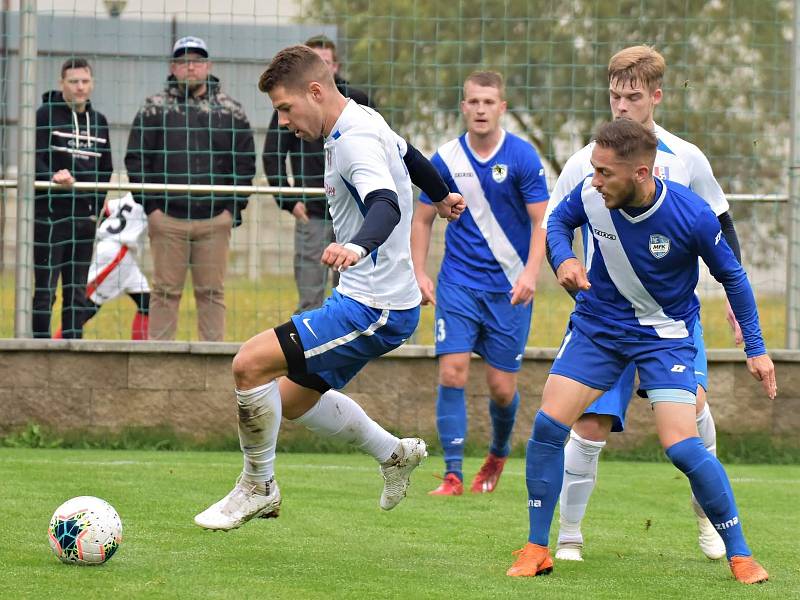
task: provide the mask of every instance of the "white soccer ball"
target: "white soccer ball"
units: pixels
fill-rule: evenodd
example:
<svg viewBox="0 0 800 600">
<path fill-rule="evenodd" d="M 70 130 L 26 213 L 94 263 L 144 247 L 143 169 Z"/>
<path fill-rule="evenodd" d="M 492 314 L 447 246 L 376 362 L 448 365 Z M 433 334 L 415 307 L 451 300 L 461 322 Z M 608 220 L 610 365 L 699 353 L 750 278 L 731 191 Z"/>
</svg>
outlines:
<svg viewBox="0 0 800 600">
<path fill-rule="evenodd" d="M 56 556 L 64 563 L 84 565 L 98 565 L 107 561 L 117 550 L 122 541 L 122 522 L 116 510 L 108 503 L 100 498 L 89 496 L 81 496 L 70 499 L 57 508 L 51 519 L 48 531 L 50 546 Z"/>
</svg>

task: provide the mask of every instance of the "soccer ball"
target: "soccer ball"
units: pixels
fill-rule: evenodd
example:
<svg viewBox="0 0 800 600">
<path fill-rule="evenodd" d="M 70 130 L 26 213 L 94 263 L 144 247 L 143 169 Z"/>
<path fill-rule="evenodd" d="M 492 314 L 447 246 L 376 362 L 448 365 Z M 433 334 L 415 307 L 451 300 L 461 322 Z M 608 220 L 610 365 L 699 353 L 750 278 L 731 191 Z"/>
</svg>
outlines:
<svg viewBox="0 0 800 600">
<path fill-rule="evenodd" d="M 83 565 L 99 565 L 111 558 L 122 542 L 122 522 L 116 510 L 108 503 L 100 498 L 89 496 L 81 496 L 70 499 L 57 508 L 51 519 L 48 531 L 49 540 L 52 551 L 62 562 Z"/>
</svg>

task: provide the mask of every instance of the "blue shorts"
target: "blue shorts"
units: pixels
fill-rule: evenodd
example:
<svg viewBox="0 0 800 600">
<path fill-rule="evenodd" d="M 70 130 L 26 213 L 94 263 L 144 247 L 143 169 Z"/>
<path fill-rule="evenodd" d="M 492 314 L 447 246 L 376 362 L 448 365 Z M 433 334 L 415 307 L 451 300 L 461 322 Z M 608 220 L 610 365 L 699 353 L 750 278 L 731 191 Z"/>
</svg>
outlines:
<svg viewBox="0 0 800 600">
<path fill-rule="evenodd" d="M 624 415 L 631 398 L 633 370 L 638 369 L 641 389 L 680 389 L 695 393 L 697 386 L 694 364 L 697 351 L 691 338 L 679 339 L 654 338 L 642 339 L 625 335 L 621 330 L 605 335 L 594 332 L 591 338 L 583 332 L 572 320 L 570 326 L 549 373 L 565 376 L 595 389 L 615 391 L 600 397 L 586 412 L 610 415 L 616 419 L 612 431 L 621 431 L 624 426 Z M 619 381 L 624 373 L 628 379 Z"/>
<path fill-rule="evenodd" d="M 307 372 L 318 375 L 334 389 L 341 389 L 370 361 L 400 346 L 412 335 L 418 324 L 420 311 L 419 307 L 403 310 L 375 309 L 340 294 L 335 289 L 332 294 L 320 308 L 291 316 L 300 337 L 306 361 Z"/>
<path fill-rule="evenodd" d="M 592 414 L 610 415 L 613 419 L 612 431 L 619 432 L 624 431 L 625 417 L 632 395 L 636 368 L 634 364 L 629 364 L 612 388 L 607 391 L 586 409 L 585 413 Z M 698 384 L 707 390 L 707 360 L 705 350 L 702 326 L 698 318 L 693 331 L 693 343 L 697 350 L 694 365 L 695 376 Z"/>
<path fill-rule="evenodd" d="M 509 292 L 488 292 L 441 280 L 437 284 L 434 330 L 436 356 L 475 351 L 492 367 L 508 372 L 516 372 L 520 369 L 530 327 L 533 305 L 511 305 Z"/>
</svg>

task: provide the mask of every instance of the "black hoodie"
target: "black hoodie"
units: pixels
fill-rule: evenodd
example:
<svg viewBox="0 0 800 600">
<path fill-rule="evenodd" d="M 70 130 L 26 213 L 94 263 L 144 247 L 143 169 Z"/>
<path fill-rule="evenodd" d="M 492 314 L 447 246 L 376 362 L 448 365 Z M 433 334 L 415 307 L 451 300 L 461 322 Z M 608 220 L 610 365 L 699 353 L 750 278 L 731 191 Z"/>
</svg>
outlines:
<svg viewBox="0 0 800 600">
<path fill-rule="evenodd" d="M 83 113 L 74 112 L 65 101 L 61 92 L 53 90 L 43 94 L 43 103 L 36 112 L 36 179 L 49 181 L 57 171 L 67 168 L 78 182 L 109 182 L 113 169 L 107 120 L 103 114 L 94 110 L 88 101 Z M 97 216 L 101 209 L 106 192 L 59 190 L 45 190 L 35 193 L 35 214 L 38 219 L 49 218 L 55 220 L 67 217 L 80 217 Z"/>
<path fill-rule="evenodd" d="M 179 86 L 174 76 L 170 76 L 165 91 L 148 98 L 135 117 L 130 133 L 125 160 L 130 182 L 190 184 L 251 185 L 255 172 L 255 151 L 252 130 L 241 105 L 221 90 L 217 77 L 209 76 L 206 93 L 198 98 L 188 94 L 184 86 Z M 241 212 L 247 205 L 247 195 L 195 195 L 158 193 L 134 194 L 135 200 L 143 205 L 147 214 L 159 209 L 174 218 L 207 219 L 228 210 L 234 217 L 234 225 L 241 223 Z"/>
</svg>

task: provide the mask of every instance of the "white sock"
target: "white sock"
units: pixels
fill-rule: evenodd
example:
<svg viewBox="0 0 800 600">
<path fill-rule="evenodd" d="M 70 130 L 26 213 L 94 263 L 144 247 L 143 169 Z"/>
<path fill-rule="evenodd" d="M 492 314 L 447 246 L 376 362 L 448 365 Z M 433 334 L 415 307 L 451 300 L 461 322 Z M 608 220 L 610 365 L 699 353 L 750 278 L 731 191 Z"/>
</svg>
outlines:
<svg viewBox="0 0 800 600">
<path fill-rule="evenodd" d="M 277 381 L 273 380 L 264 385 L 248 390 L 236 390 L 237 402 L 240 446 L 244 454 L 243 480 L 253 483 L 262 483 L 271 479 L 274 475 L 275 450 L 281 418 L 281 401 Z"/>
<path fill-rule="evenodd" d="M 700 436 L 702 438 L 704 446 L 712 455 L 716 456 L 716 431 L 714 419 L 713 419 L 707 399 L 704 408 L 696 417 L 697 428 Z M 693 494 L 691 500 L 695 513 L 701 518 L 705 517 L 705 513 Z"/>
<path fill-rule="evenodd" d="M 302 424 L 312 432 L 327 436 L 356 446 L 382 463 L 388 461 L 401 440 L 385 430 L 372 420 L 356 402 L 341 392 L 330 390 L 322 395 L 318 403 L 302 416 L 293 421 Z"/>
<path fill-rule="evenodd" d="M 712 455 L 716 456 L 716 431 L 715 424 L 708 402 L 706 401 L 704 408 L 696 417 L 696 421 L 699 434 L 703 441 L 704 446 Z"/>
<path fill-rule="evenodd" d="M 600 442 L 587 440 L 570 430 L 570 438 L 565 447 L 564 479 L 559 501 L 560 505 L 560 524 L 558 542 L 583 543 L 583 538 L 580 530 L 581 522 L 585 514 L 589 499 L 595 486 L 598 462 L 600 453 L 607 442 Z"/>
</svg>

